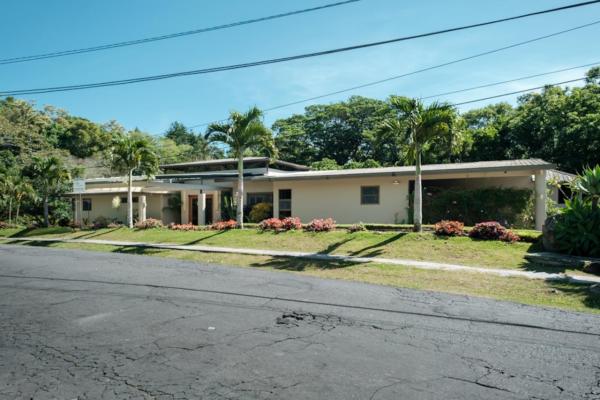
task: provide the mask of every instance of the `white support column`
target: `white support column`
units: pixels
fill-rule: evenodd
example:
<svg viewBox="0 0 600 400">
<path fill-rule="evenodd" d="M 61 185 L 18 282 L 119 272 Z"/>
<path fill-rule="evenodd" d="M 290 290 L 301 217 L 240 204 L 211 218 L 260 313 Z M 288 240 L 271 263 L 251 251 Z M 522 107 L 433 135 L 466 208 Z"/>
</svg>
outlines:
<svg viewBox="0 0 600 400">
<path fill-rule="evenodd" d="M 546 170 L 539 170 L 535 172 L 535 226 L 536 230 L 542 230 L 544 222 L 547 216 L 546 209 L 546 187 L 547 189 L 546 180 Z"/>
<path fill-rule="evenodd" d="M 142 222 L 146 220 L 146 216 L 147 206 L 146 197 L 145 195 L 142 195 L 138 196 L 138 218 L 140 222 Z"/>
<path fill-rule="evenodd" d="M 272 207 L 273 213 L 273 217 L 275 218 L 279 218 L 279 192 L 278 188 L 274 184 L 273 189 L 273 209 Z"/>
<path fill-rule="evenodd" d="M 181 213 L 180 220 L 182 224 L 191 223 L 191 221 L 188 221 L 188 198 L 187 193 L 184 189 L 180 192 L 181 200 Z"/>
<path fill-rule="evenodd" d="M 206 205 L 206 193 L 202 190 L 200 190 L 200 192 L 198 196 L 198 225 L 206 225 L 205 215 Z"/>
</svg>

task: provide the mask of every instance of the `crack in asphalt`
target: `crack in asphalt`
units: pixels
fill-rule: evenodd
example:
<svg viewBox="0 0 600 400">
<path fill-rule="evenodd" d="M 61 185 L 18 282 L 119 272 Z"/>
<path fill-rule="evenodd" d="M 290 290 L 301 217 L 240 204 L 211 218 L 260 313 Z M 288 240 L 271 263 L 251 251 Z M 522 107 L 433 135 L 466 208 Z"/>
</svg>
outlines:
<svg viewBox="0 0 600 400">
<path fill-rule="evenodd" d="M 194 288 L 144 283 L 123 282 L 100 280 L 47 277 L 39 276 L 23 276 L 4 274 L 0 274 L 0 278 L 4 278 L 25 280 L 30 279 L 39 280 L 90 283 L 121 286 L 144 287 L 158 289 L 166 289 L 206 293 L 277 301 L 336 307 L 368 311 L 373 311 L 397 314 L 403 314 L 431 318 L 440 318 L 474 323 L 489 324 L 558 332 L 600 337 L 600 333 L 589 332 L 555 328 L 545 326 L 523 323 L 454 316 L 446 313 L 437 314 L 411 311 L 380 308 L 327 302 L 323 302 L 300 299 L 295 299 L 276 296 L 269 296 L 245 293 L 226 291 Z"/>
</svg>

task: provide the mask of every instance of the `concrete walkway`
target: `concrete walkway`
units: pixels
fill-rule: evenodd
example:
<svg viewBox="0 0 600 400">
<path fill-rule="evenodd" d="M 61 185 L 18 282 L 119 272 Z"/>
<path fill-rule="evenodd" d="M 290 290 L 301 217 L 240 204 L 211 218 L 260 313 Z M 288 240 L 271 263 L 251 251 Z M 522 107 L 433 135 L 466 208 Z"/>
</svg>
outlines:
<svg viewBox="0 0 600 400">
<path fill-rule="evenodd" d="M 552 273 L 490 268 L 405 259 L 369 257 L 303 252 L 259 249 L 237 248 L 196 245 L 182 245 L 166 243 L 155 243 L 92 239 L 74 239 L 29 237 L 25 238 L 6 238 L 7 240 L 16 241 L 56 242 L 92 244 L 161 249 L 194 251 L 218 253 L 241 254 L 263 256 L 298 258 L 326 261 L 341 261 L 359 263 L 376 263 L 412 267 L 422 269 L 472 272 L 483 273 L 506 277 L 521 277 L 531 279 L 569 281 L 567 282 L 589 284 L 600 283 L 600 277 L 559 273 Z"/>
</svg>

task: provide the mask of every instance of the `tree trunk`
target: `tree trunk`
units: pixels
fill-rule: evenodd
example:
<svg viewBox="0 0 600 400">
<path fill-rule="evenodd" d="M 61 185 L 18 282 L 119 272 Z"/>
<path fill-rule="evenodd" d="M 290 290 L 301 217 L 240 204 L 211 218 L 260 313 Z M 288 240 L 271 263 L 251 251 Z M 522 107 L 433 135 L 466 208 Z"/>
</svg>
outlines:
<svg viewBox="0 0 600 400">
<path fill-rule="evenodd" d="M 9 197 L 8 214 L 9 224 L 12 225 L 12 197 Z"/>
<path fill-rule="evenodd" d="M 47 227 L 49 227 L 49 211 L 48 196 L 49 195 L 45 194 L 43 199 L 44 225 Z"/>
<path fill-rule="evenodd" d="M 133 216 L 132 183 L 132 178 L 133 170 L 130 170 L 128 174 L 128 184 L 127 205 L 127 223 L 129 228 L 133 228 Z"/>
<path fill-rule="evenodd" d="M 17 201 L 16 205 L 15 222 L 18 224 L 19 217 L 20 207 L 21 202 L 19 201 Z"/>
<path fill-rule="evenodd" d="M 237 208 L 237 222 L 238 226 L 242 229 L 243 228 L 244 208 L 244 189 L 243 166 L 243 150 L 238 157 L 238 185 Z"/>
<path fill-rule="evenodd" d="M 414 198 L 414 210 L 413 221 L 414 225 L 413 230 L 416 232 L 422 232 L 422 190 L 421 167 L 421 152 L 419 147 L 417 144 L 416 151 L 415 179 Z"/>
</svg>

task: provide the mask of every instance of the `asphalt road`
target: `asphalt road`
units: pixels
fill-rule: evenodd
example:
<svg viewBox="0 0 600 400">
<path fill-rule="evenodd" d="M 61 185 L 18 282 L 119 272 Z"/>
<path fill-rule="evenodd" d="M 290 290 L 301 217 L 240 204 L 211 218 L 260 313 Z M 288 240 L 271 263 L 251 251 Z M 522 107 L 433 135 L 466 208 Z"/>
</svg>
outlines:
<svg viewBox="0 0 600 400">
<path fill-rule="evenodd" d="M 347 282 L 315 279 L 288 273 L 199 264 L 155 257 L 0 245 L 0 399 L 450 399 L 600 399 L 600 317 L 473 298 Z"/>
</svg>

